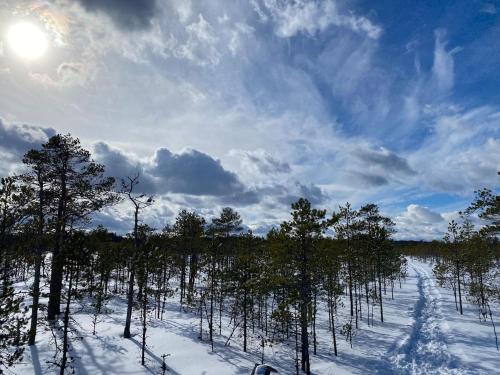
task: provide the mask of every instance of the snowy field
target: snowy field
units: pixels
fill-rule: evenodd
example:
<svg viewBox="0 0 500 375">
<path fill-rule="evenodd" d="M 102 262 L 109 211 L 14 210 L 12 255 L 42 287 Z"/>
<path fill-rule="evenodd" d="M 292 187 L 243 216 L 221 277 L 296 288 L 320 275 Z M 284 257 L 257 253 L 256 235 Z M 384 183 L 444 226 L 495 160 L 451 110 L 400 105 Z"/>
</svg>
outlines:
<svg viewBox="0 0 500 375">
<path fill-rule="evenodd" d="M 394 300 L 391 300 L 389 290 L 384 301 L 384 323 L 377 322 L 379 311 L 375 308 L 375 326 L 367 326 L 365 311 L 351 348 L 342 336 L 338 334 L 338 358 L 333 355 L 331 332 L 328 331 L 328 317 L 326 309 L 322 309 L 318 318 L 318 353 L 311 357 L 313 374 L 498 374 L 500 367 L 500 353 L 496 350 L 491 322 L 479 322 L 477 310 L 466 302 L 463 317 L 456 311 L 452 291 L 438 287 L 432 272 L 432 265 L 410 259 L 408 268 L 409 276 L 401 289 L 397 286 L 394 290 Z M 199 319 L 196 315 L 181 310 L 177 298 L 169 301 L 166 317 L 161 321 L 151 317 L 148 333 L 148 346 L 146 366 L 140 365 L 140 331 L 139 313 L 135 311 L 133 332 L 137 335 L 130 340 L 122 338 L 125 304 L 123 300 L 114 299 L 106 306 L 113 311 L 103 317 L 97 328 L 98 335 L 92 335 L 91 315 L 83 310 L 74 312 L 75 323 L 72 328 L 78 333 L 72 336 L 72 350 L 70 354 L 74 359 L 74 373 L 83 375 L 114 374 L 161 374 L 162 355 L 166 355 L 167 374 L 197 375 L 250 374 L 253 364 L 260 361 L 260 347 L 251 347 L 248 353 L 242 352 L 240 338 L 234 335 L 228 347 L 224 345 L 231 330 L 229 321 L 223 321 L 223 336 L 216 335 L 213 353 L 208 340 L 198 339 Z M 58 372 L 56 367 L 50 364 L 54 350 L 51 331 L 41 328 L 36 346 L 27 349 L 23 361 L 12 369 L 14 374 L 52 374 Z M 274 366 L 283 374 L 294 374 L 294 347 L 292 343 L 266 347 L 266 362 Z M 338 326 L 347 320 L 347 316 L 339 316 Z M 497 310 L 495 320 L 500 323 L 500 316 Z M 345 314 L 348 309 L 344 307 L 340 311 Z"/>
</svg>

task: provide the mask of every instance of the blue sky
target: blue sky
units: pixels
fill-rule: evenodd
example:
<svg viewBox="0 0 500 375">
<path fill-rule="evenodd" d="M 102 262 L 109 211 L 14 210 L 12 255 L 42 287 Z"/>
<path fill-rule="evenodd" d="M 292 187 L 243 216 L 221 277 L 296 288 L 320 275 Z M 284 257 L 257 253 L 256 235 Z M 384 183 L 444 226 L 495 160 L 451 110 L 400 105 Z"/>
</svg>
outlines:
<svg viewBox="0 0 500 375">
<path fill-rule="evenodd" d="M 252 229 L 262 232 L 286 218 L 290 202 L 303 195 L 330 212 L 349 200 L 355 207 L 373 201 L 396 220 L 399 238 L 440 238 L 447 222 L 470 202 L 474 189 L 499 186 L 496 172 L 500 167 L 500 74 L 500 3 L 493 1 L 387 1 L 241 0 L 237 1 L 139 0 L 18 1 L 0 0 L 0 155 L 0 171 L 5 174 L 19 170 L 18 159 L 26 149 L 56 132 L 72 132 L 107 166 L 110 174 L 119 177 L 141 171 L 143 190 L 158 196 L 157 204 L 146 212 L 144 220 L 159 228 L 173 219 L 179 208 L 190 208 L 210 217 L 226 205 L 234 206 Z M 6 37 L 11 26 L 25 19 L 43 30 L 50 46 L 41 58 L 29 62 L 18 57 Z M 129 229 L 128 208 L 125 204 L 99 215 L 97 220 L 119 230 Z"/>
</svg>

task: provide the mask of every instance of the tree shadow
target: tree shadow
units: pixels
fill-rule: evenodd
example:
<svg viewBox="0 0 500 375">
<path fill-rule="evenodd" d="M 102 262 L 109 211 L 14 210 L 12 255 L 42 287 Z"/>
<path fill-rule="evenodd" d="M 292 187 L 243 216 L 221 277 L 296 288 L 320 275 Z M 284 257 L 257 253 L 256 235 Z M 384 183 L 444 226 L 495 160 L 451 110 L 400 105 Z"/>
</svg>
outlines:
<svg viewBox="0 0 500 375">
<path fill-rule="evenodd" d="M 32 361 L 34 367 L 34 371 L 35 375 L 43 375 L 41 366 L 39 358 L 38 347 L 37 349 L 36 345 L 31 345 L 30 347 L 29 345 L 30 351 L 30 353 Z"/>
<path fill-rule="evenodd" d="M 148 348 L 146 347 L 145 351 L 152 360 L 153 360 L 161 367 L 163 360 L 155 354 Z M 169 374 L 178 375 L 182 375 L 171 367 L 171 366 L 167 364 L 167 371 Z M 138 349 L 142 349 L 142 345 L 139 341 L 132 337 L 132 338 L 128 339 L 140 348 Z M 153 374 L 157 374 L 157 371 L 153 371 L 153 369 L 148 368 L 150 367 L 145 366 L 148 370 L 150 372 Z"/>
</svg>

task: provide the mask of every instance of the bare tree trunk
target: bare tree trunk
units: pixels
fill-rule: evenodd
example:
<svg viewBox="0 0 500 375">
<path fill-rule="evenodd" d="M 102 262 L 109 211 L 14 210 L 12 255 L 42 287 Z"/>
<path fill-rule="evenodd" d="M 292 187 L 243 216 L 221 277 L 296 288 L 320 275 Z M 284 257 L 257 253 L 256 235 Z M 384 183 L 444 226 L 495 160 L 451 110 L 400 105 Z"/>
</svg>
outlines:
<svg viewBox="0 0 500 375">
<path fill-rule="evenodd" d="M 134 296 L 135 272 L 135 266 L 136 268 L 135 260 L 137 253 L 139 245 L 138 240 L 138 219 L 139 207 L 136 204 L 134 214 L 134 248 L 135 252 L 132 257 L 132 261 L 130 267 L 130 272 L 128 289 L 127 298 L 127 309 L 126 320 L 124 330 L 124 338 L 130 338 L 131 336 L 130 328 Z"/>
<path fill-rule="evenodd" d="M 460 313 L 462 316 L 463 314 L 462 301 L 461 292 L 460 273 L 460 265 L 458 260 L 456 263 L 457 282 L 458 288 L 459 303 Z"/>
<path fill-rule="evenodd" d="M 129 284 L 128 288 L 127 299 L 127 309 L 125 326 L 124 331 L 124 338 L 130 338 L 131 336 L 130 329 L 133 304 L 135 275 L 135 269 L 132 268 L 130 272 Z M 134 267 L 136 266 L 131 266 Z"/>
<path fill-rule="evenodd" d="M 313 352 L 315 356 L 317 353 L 317 344 L 316 329 L 316 325 L 317 305 L 317 293 L 316 290 L 314 294 L 313 313 L 313 318 L 312 322 L 313 328 Z"/>
<path fill-rule="evenodd" d="M 247 350 L 247 291 L 245 287 L 244 291 L 243 302 L 243 351 L 246 352 Z"/>
<path fill-rule="evenodd" d="M 381 269 L 380 260 L 378 260 L 377 265 L 378 282 L 378 286 L 380 299 L 379 304 L 380 302 L 380 316 L 382 324 L 384 322 L 383 317 L 383 298 L 382 294 Z"/>
<path fill-rule="evenodd" d="M 63 349 L 61 365 L 60 370 L 60 375 L 64 375 L 65 370 L 67 361 L 68 343 L 68 338 L 69 318 L 70 312 L 71 296 L 72 290 L 73 274 L 73 270 L 71 266 L 69 268 L 69 278 L 68 293 L 65 311 L 64 316 L 63 339 Z"/>
<path fill-rule="evenodd" d="M 141 357 L 141 363 L 144 367 L 145 363 L 146 337 L 147 327 L 147 306 L 148 302 L 147 293 L 147 283 L 148 275 L 147 270 L 144 271 L 143 290 L 143 297 L 142 304 L 143 309 L 142 314 L 143 314 L 142 319 L 142 334 Z"/>
<path fill-rule="evenodd" d="M 36 340 L 36 335 L 38 318 L 38 314 L 40 291 L 40 278 L 41 258 L 42 256 L 40 247 L 37 247 L 36 253 L 35 264 L 35 270 L 33 286 L 33 299 L 31 309 L 32 310 L 29 337 L 28 345 L 34 345 Z"/>
<path fill-rule="evenodd" d="M 295 316 L 295 358 L 295 363 L 296 375 L 299 375 L 299 359 L 298 354 L 299 350 L 298 337 L 298 332 L 297 317 Z"/>
<path fill-rule="evenodd" d="M 208 323 L 209 325 L 209 339 L 211 343 L 211 348 L 213 352 L 213 325 L 214 305 L 215 283 L 215 256 L 214 254 L 214 258 L 212 261 L 211 283 L 210 300 L 210 314 Z"/>
</svg>

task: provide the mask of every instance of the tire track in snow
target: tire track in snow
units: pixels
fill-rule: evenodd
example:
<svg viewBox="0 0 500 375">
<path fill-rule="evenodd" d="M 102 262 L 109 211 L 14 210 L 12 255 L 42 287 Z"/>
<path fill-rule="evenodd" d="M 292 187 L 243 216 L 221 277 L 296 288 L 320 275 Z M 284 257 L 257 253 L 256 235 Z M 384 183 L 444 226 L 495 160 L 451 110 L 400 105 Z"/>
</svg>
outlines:
<svg viewBox="0 0 500 375">
<path fill-rule="evenodd" d="M 443 322 L 443 315 L 441 309 L 441 295 L 432 277 L 421 267 L 415 265 L 413 266 L 418 278 L 418 284 L 419 298 L 415 305 L 413 313 L 415 322 L 408 338 L 390 358 L 395 373 L 416 375 L 423 374 L 470 374 L 467 370 L 458 366 L 449 351 L 444 331 L 448 329 L 447 323 Z"/>
</svg>

